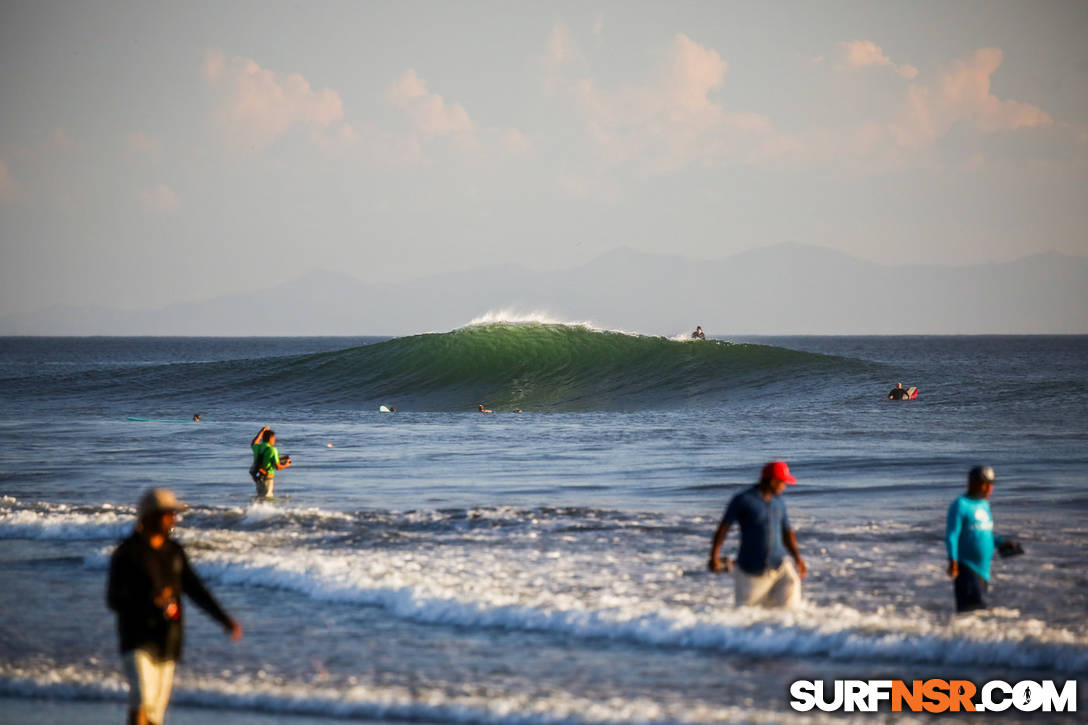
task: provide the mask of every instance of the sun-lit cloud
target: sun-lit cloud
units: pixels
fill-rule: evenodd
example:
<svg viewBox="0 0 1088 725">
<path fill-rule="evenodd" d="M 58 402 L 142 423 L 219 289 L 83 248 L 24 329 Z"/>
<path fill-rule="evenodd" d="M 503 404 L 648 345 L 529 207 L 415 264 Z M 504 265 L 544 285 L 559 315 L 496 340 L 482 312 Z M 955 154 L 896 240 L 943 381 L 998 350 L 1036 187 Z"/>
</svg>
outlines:
<svg viewBox="0 0 1088 725">
<path fill-rule="evenodd" d="M 173 212 L 181 207 L 180 201 L 176 193 L 168 186 L 164 184 L 159 184 L 140 193 L 140 202 L 147 208 L 154 211 L 163 212 Z"/>
<path fill-rule="evenodd" d="M 836 69 L 843 70 L 869 68 L 888 68 L 901 77 L 908 80 L 915 78 L 918 74 L 917 68 L 907 64 L 898 64 L 894 62 L 884 54 L 881 48 L 871 41 L 863 40 L 854 40 L 839 43 L 836 49 L 837 62 Z"/>
<path fill-rule="evenodd" d="M 233 139 L 249 146 L 264 146 L 295 127 L 336 131 L 345 118 L 340 94 L 331 89 L 314 90 L 307 79 L 299 73 L 282 74 L 260 67 L 253 59 L 235 58 L 228 62 L 220 51 L 207 52 L 203 67 L 204 78 L 219 93 L 219 105 L 216 111 L 217 118 L 226 127 Z"/>
<path fill-rule="evenodd" d="M 549 60 L 557 65 L 562 65 L 567 63 L 573 59 L 574 55 L 574 43 L 569 32 L 562 24 L 555 26 L 549 36 L 547 43 L 547 55 Z"/>
<path fill-rule="evenodd" d="M 503 145 L 512 155 L 523 155 L 529 152 L 532 148 L 532 141 L 522 132 L 513 128 L 509 128 L 503 135 Z"/>
<path fill-rule="evenodd" d="M 603 89 L 590 77 L 568 78 L 564 90 L 573 100 L 583 119 L 587 136 L 605 164 L 636 163 L 647 174 L 676 171 L 691 164 L 709 164 L 728 158 L 745 160 L 792 153 L 797 141 L 777 131 L 769 118 L 756 112 L 731 110 L 713 96 L 722 89 L 729 65 L 716 50 L 703 45 L 683 34 L 675 34 L 659 68 L 641 81 L 614 89 Z M 564 54 L 577 52 L 560 26 L 552 34 L 549 45 L 554 47 L 556 37 L 564 38 Z"/>
<path fill-rule="evenodd" d="M 128 151 L 134 154 L 155 156 L 162 152 L 162 143 L 157 139 L 143 132 L 132 132 L 125 137 L 125 144 Z"/>
<path fill-rule="evenodd" d="M 963 125 L 985 133 L 1051 125 L 1054 120 L 1045 110 L 1028 103 L 1000 98 L 991 91 L 991 78 L 1003 61 L 1003 52 L 995 48 L 982 48 L 964 59 L 956 59 L 944 70 L 938 73 L 935 81 L 927 83 L 911 83 L 901 117 L 891 123 L 888 129 L 896 144 L 912 148 L 929 144 L 944 136 L 955 126 Z"/>
<path fill-rule="evenodd" d="M 471 134 L 475 127 L 464 107 L 458 104 L 447 104 L 441 95 L 430 91 L 423 80 L 414 70 L 409 69 L 394 81 L 387 94 L 390 101 L 397 107 L 407 112 L 413 120 L 417 130 L 427 136 L 443 136 L 455 134 Z"/>
<path fill-rule="evenodd" d="M 12 202 L 16 199 L 17 184 L 6 163 L 0 159 L 0 202 Z"/>
</svg>

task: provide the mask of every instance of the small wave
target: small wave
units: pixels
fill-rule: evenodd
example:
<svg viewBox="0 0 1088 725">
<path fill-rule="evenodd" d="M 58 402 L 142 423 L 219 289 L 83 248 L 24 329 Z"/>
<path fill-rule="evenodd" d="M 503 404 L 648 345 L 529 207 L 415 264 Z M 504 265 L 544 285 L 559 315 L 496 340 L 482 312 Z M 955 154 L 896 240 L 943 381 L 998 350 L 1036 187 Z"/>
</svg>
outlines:
<svg viewBox="0 0 1088 725">
<path fill-rule="evenodd" d="M 216 677 L 194 675 L 182 670 L 178 675 L 171 699 L 173 706 L 184 705 L 266 713 L 423 722 L 459 722 L 501 725 L 572 725 L 606 723 L 784 723 L 836 722 L 830 717 L 718 705 L 689 700 L 680 705 L 659 703 L 645 698 L 615 698 L 592 700 L 565 692 L 553 692 L 546 695 L 496 692 L 492 689 L 459 685 L 455 694 L 435 686 L 406 688 L 348 681 L 343 683 L 291 682 L 259 673 L 222 673 Z M 44 663 L 35 665 L 0 665 L 0 695 L 55 699 L 121 701 L 128 689 L 115 673 L 75 666 Z"/>
</svg>

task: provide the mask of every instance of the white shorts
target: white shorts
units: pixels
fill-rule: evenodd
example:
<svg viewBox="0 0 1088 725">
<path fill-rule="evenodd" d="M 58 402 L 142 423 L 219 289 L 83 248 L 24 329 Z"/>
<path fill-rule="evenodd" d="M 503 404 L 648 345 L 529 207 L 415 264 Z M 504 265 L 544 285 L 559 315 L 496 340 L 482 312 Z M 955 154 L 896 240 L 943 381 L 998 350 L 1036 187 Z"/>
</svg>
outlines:
<svg viewBox="0 0 1088 725">
<path fill-rule="evenodd" d="M 759 575 L 751 575 L 738 568 L 734 568 L 735 606 L 758 606 L 784 608 L 796 608 L 801 602 L 801 580 L 791 560 L 786 558 L 778 568 L 770 569 Z"/>
<path fill-rule="evenodd" d="M 164 722 L 165 713 L 170 697 L 175 666 L 175 660 L 156 660 L 146 650 L 138 648 L 122 654 L 124 673 L 129 685 L 129 706 L 132 710 L 143 706 L 148 722 L 156 725 L 160 725 Z"/>
</svg>

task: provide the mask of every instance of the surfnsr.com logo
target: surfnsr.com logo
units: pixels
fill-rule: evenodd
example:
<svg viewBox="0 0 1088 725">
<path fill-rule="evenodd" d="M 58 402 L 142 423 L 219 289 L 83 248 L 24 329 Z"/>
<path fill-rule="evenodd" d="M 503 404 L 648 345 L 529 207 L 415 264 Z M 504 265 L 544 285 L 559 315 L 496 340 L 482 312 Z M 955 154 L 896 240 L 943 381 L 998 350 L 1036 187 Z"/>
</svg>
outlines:
<svg viewBox="0 0 1088 725">
<path fill-rule="evenodd" d="M 1077 680 L 1068 680 L 1059 688 L 1053 680 L 1009 682 L 998 680 L 986 682 L 980 687 L 967 680 L 928 679 L 924 680 L 836 680 L 832 682 L 801 680 L 792 683 L 790 689 L 790 705 L 795 711 L 808 712 L 815 708 L 825 712 L 876 712 L 881 710 L 936 713 L 953 712 L 1000 712 L 1012 709 L 1022 712 L 1077 712 Z"/>
</svg>

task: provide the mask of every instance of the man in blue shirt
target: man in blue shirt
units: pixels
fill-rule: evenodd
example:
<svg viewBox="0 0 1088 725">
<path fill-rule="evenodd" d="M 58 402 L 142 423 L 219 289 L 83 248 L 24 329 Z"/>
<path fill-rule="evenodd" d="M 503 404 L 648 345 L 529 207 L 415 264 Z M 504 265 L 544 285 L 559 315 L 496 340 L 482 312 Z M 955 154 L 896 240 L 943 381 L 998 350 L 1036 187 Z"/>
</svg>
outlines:
<svg viewBox="0 0 1088 725">
<path fill-rule="evenodd" d="M 708 565 L 711 572 L 733 571 L 733 561 L 727 557 L 724 561 L 719 558 L 721 548 L 732 525 L 737 522 L 740 526 L 740 545 L 736 561 L 737 569 L 734 575 L 735 601 L 737 606 L 797 607 L 801 597 L 801 580 L 807 575 L 807 568 L 798 550 L 795 536 L 790 526 L 785 505 L 780 497 L 786 487 L 796 482 L 784 461 L 775 461 L 765 465 L 758 483 L 736 495 L 732 498 L 714 535 Z M 796 563 L 796 567 L 784 556 L 787 550 Z"/>
<path fill-rule="evenodd" d="M 953 578 L 957 612 L 965 612 L 987 608 L 983 596 L 988 588 L 991 562 L 996 544 L 1003 556 L 1022 552 L 1019 543 L 994 536 L 993 521 L 988 500 L 993 490 L 995 478 L 994 469 L 989 466 L 976 466 L 969 471 L 967 493 L 954 500 L 948 511 L 946 529 L 946 547 L 948 555 L 948 575 Z"/>
</svg>

